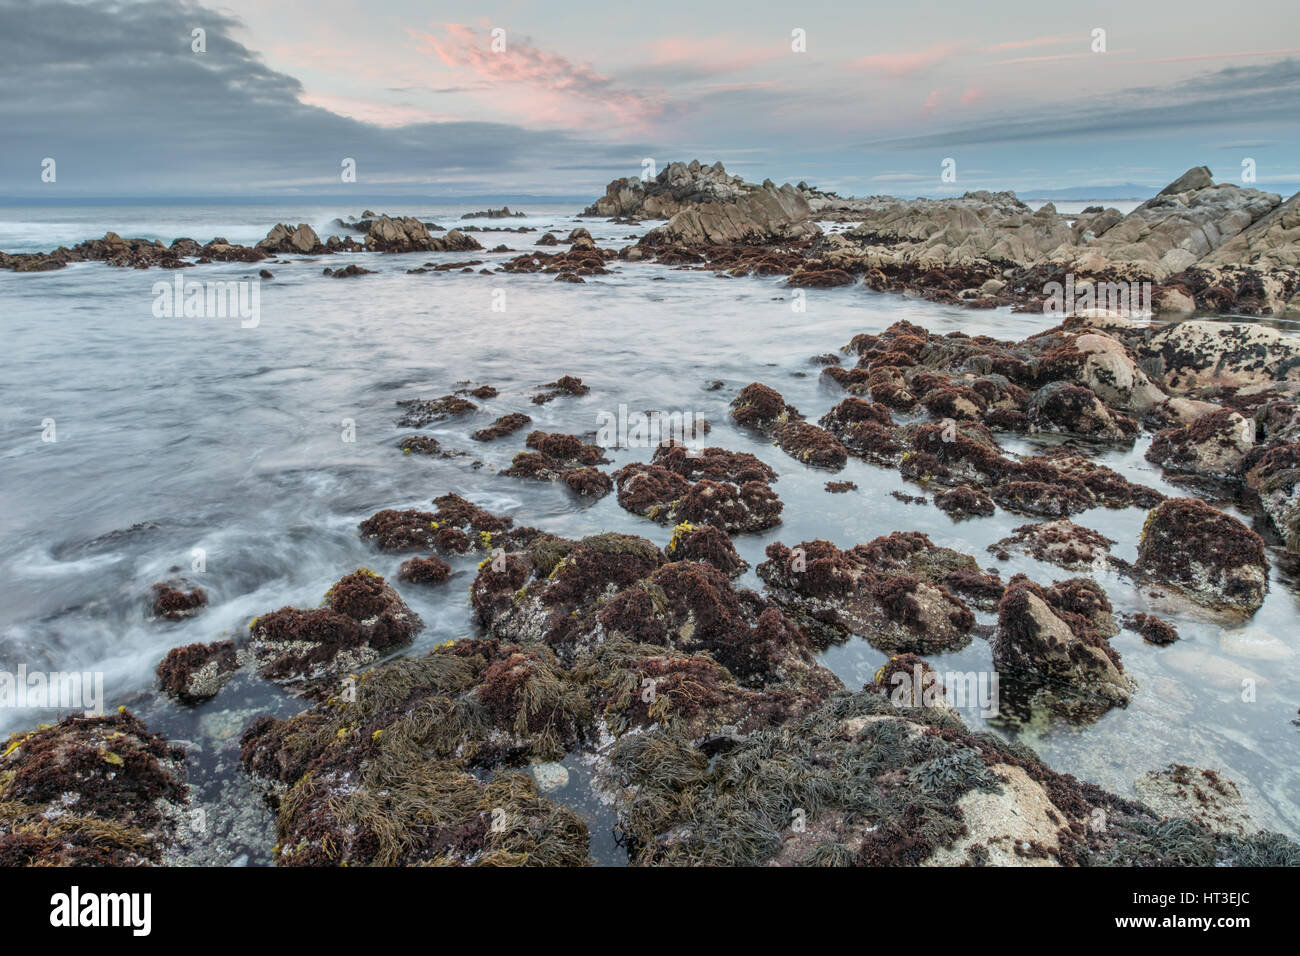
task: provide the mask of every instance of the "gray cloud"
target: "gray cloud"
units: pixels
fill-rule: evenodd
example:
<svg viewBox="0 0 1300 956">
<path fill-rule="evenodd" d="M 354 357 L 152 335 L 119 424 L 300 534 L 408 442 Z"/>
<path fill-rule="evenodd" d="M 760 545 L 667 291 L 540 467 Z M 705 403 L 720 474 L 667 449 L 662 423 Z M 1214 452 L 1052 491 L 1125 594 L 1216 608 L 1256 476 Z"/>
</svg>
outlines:
<svg viewBox="0 0 1300 956">
<path fill-rule="evenodd" d="M 103 196 L 117 194 L 256 195 L 260 192 L 401 191 L 446 195 L 463 189 L 466 174 L 483 184 L 527 181 L 532 191 L 547 191 L 547 168 L 560 160 L 621 171 L 628 155 L 645 147 L 611 147 L 565 131 L 532 130 L 510 124 L 468 121 L 413 124 L 395 128 L 363 123 L 299 101 L 300 82 L 272 69 L 230 35 L 239 21 L 188 1 L 139 3 L 0 0 L 0 82 L 9 93 L 0 103 L 0 127 L 6 132 L 0 150 L 0 196 Z M 344 185 L 339 176 L 345 156 L 357 161 L 358 183 Z M 40 182 L 41 160 L 55 158 L 58 176 L 55 186 Z M 191 52 L 191 30 L 206 29 L 206 53 Z M 572 193 L 577 183 L 556 181 L 554 191 Z"/>
<path fill-rule="evenodd" d="M 1261 122 L 1291 125 L 1300 110 L 1300 63 L 1291 58 L 1259 66 L 1231 67 L 1188 80 L 1176 87 L 1139 87 L 1106 96 L 1104 106 L 1091 100 L 1023 113 L 995 116 L 983 121 L 918 136 L 890 138 L 866 142 L 862 146 L 885 149 L 909 150 L 980 145 L 1003 145 L 1014 142 L 1057 140 L 1065 142 L 1096 137 L 1175 129 L 1189 131 L 1207 127 L 1223 128 Z"/>
</svg>

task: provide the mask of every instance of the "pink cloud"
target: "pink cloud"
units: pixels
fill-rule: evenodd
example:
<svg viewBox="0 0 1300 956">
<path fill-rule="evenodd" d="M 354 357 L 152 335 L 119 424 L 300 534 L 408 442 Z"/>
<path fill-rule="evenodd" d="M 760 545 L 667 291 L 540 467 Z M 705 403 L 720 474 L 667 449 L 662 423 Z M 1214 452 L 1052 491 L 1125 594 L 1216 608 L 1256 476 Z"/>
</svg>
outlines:
<svg viewBox="0 0 1300 956">
<path fill-rule="evenodd" d="M 961 105 L 966 106 L 973 106 L 983 99 L 987 94 L 987 90 L 972 86 L 965 90 L 960 99 Z"/>
<path fill-rule="evenodd" d="M 1090 39 L 1086 36 L 1053 36 L 1051 37 L 1040 37 L 1024 40 L 1008 41 L 982 48 L 982 52 L 998 52 L 1042 46 L 1060 45 L 1077 42 L 1086 45 Z"/>
<path fill-rule="evenodd" d="M 490 35 L 482 41 L 474 28 L 461 24 L 444 24 L 442 36 L 432 33 L 412 33 L 420 48 L 435 55 L 447 68 L 468 72 L 481 80 L 486 92 L 498 94 L 501 105 L 508 105 L 534 119 L 574 120 L 577 108 L 588 114 L 610 113 L 622 124 L 640 125 L 664 115 L 667 104 L 663 98 L 620 87 L 610 78 L 585 65 L 507 35 L 505 49 L 499 53 L 492 49 Z"/>
<path fill-rule="evenodd" d="M 958 44 L 940 44 L 913 53 L 872 55 L 852 61 L 852 66 L 865 70 L 898 77 L 923 70 L 951 59 L 963 49 Z"/>
</svg>

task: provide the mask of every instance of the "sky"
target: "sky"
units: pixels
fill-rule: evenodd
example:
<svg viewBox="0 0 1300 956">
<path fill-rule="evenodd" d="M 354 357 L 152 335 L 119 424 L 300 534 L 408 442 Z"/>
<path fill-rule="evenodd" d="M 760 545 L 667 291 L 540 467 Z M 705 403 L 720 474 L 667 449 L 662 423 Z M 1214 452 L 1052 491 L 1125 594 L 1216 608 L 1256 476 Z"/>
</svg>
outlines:
<svg viewBox="0 0 1300 956">
<path fill-rule="evenodd" d="M 221 5 L 169 0 L 0 0 L 0 199 L 70 201 L 83 197 L 281 199 L 386 196 L 444 199 L 514 196 L 593 200 L 613 178 L 640 175 L 645 160 L 717 162 L 753 181 L 806 182 L 847 195 L 951 195 L 974 189 L 1014 189 L 1025 197 L 1081 186 L 1146 196 L 1194 165 L 1208 165 L 1219 181 L 1241 182 L 1247 160 L 1258 186 L 1289 195 L 1300 188 L 1300 16 L 1294 0 L 1044 4 L 1039 0 L 880 3 L 766 2 L 430 2 L 426 0 L 229 0 Z M 347 159 L 355 165 L 355 181 L 343 181 Z"/>
</svg>

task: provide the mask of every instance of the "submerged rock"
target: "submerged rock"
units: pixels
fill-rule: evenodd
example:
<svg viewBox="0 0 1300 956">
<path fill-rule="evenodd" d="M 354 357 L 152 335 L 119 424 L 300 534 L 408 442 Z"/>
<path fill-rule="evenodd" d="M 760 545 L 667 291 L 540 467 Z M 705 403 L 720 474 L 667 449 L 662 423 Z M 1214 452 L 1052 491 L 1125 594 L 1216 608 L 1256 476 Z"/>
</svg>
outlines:
<svg viewBox="0 0 1300 956">
<path fill-rule="evenodd" d="M 1215 833 L 1244 836 L 1257 830 L 1245 808 L 1239 789 L 1233 782 L 1215 771 L 1199 769 L 1171 763 L 1167 768 L 1145 774 L 1134 783 L 1135 790 L 1144 803 L 1163 816 L 1193 820 Z"/>
<path fill-rule="evenodd" d="M 201 587 L 177 580 L 155 583 L 152 589 L 154 598 L 151 610 L 155 617 L 171 620 L 180 620 L 197 615 L 208 603 L 207 592 Z"/>
<path fill-rule="evenodd" d="M 987 547 L 990 552 L 1020 552 L 1070 570 L 1102 569 L 1108 566 L 1110 547 L 1117 542 L 1093 530 L 1074 524 L 1067 519 L 1023 525 L 1014 529 L 1011 535 Z"/>
</svg>

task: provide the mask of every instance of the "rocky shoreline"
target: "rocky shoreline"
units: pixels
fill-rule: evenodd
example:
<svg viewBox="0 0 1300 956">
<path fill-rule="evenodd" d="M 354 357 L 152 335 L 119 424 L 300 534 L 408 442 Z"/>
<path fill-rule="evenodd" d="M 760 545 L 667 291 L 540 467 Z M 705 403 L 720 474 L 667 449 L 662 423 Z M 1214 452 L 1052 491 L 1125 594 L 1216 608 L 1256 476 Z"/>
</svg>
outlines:
<svg viewBox="0 0 1300 956">
<path fill-rule="evenodd" d="M 987 640 L 1007 709 L 1045 708 L 1062 721 L 1090 723 L 1144 692 L 1110 642 L 1123 626 L 1143 635 L 1153 654 L 1179 637 L 1157 614 L 1121 619 L 1089 570 L 1116 572 L 1169 607 L 1226 622 L 1248 621 L 1264 601 L 1271 566 L 1300 556 L 1300 344 L 1265 326 L 1194 320 L 1152 326 L 1134 312 L 1076 308 L 1022 342 L 934 331 L 903 321 L 813 358 L 825 383 L 843 393 L 830 407 L 801 411 L 763 381 L 735 390 L 732 421 L 830 478 L 853 457 L 896 472 L 953 521 L 1002 509 L 1028 521 L 990 551 L 1027 553 L 1066 572 L 1050 582 L 1001 572 L 905 528 L 844 549 L 824 540 L 773 542 L 756 569 L 762 592 L 735 583 L 746 567 L 731 538 L 782 525 L 778 474 L 750 453 L 663 443 L 649 460 L 609 471 L 604 449 L 581 436 L 533 429 L 522 408 L 463 438 L 519 447 L 502 480 L 560 482 L 580 497 L 612 495 L 623 510 L 673 531 L 666 547 L 627 533 L 562 538 L 446 493 L 425 509 L 386 509 L 358 519 L 358 534 L 380 553 L 409 555 L 394 584 L 367 568 L 347 569 L 316 607 L 267 608 L 231 639 L 173 649 L 158 665 L 159 690 L 186 708 L 218 698 L 234 676 L 277 684 L 301 703 L 294 716 L 257 715 L 240 735 L 241 770 L 275 811 L 278 865 L 582 865 L 591 861 L 588 821 L 554 795 L 554 781 L 580 763 L 634 865 L 1297 865 L 1300 845 L 1250 824 L 1236 787 L 1211 769 L 1152 768 L 1132 800 L 1050 769 L 1028 748 L 966 726 L 925 657 Z M 1152 281 L 1156 306 L 1277 314 L 1297 306 L 1292 200 L 1210 183 L 1195 169 L 1127 218 L 1089 212 L 1072 224 L 1000 194 L 939 201 L 846 200 L 805 187 L 750 186 L 715 166 L 672 164 L 653 181 L 619 180 L 585 214 L 668 221 L 617 253 L 575 229 L 565 252 L 518 255 L 503 270 L 593 276 L 635 259 L 731 274 L 784 275 L 795 288 L 863 283 L 949 302 L 1042 311 L 1042 286 L 1070 273 L 1076 283 Z M 123 708 L 14 734 L 0 746 L 0 864 L 172 865 L 193 857 L 184 754 Z M 138 268 L 368 250 L 396 253 L 481 250 L 474 238 L 408 218 L 370 217 L 359 242 L 280 224 L 255 248 L 178 240 L 170 246 L 110 236 L 43 256 L 0 256 L 5 267 L 35 272 L 85 260 Z M 418 656 L 400 656 L 424 626 L 400 593 L 407 588 L 447 588 L 450 557 L 481 556 L 469 593 L 477 632 Z M 498 391 L 486 386 L 401 403 L 399 429 L 454 423 Z M 1173 498 L 1127 479 L 1095 458 L 1151 433 L 1147 458 L 1188 495 Z M 870 683 L 848 688 L 817 657 L 826 648 L 858 637 L 890 657 Z M 1116 542 L 1087 527 L 1087 512 L 1100 507 L 1148 512 L 1131 564 L 1110 554 Z M 158 618 L 203 615 L 208 595 L 183 581 L 166 581 L 151 596 Z M 590 388 L 571 374 L 544 385 L 530 404 L 570 401 Z M 449 454 L 435 438 L 409 433 L 392 453 Z M 1007 449 L 1017 437 L 1057 435 L 1064 444 L 1032 455 Z M 1255 531 L 1221 507 L 1230 504 L 1263 519 Z M 814 219 L 859 223 L 827 236 Z"/>
</svg>

